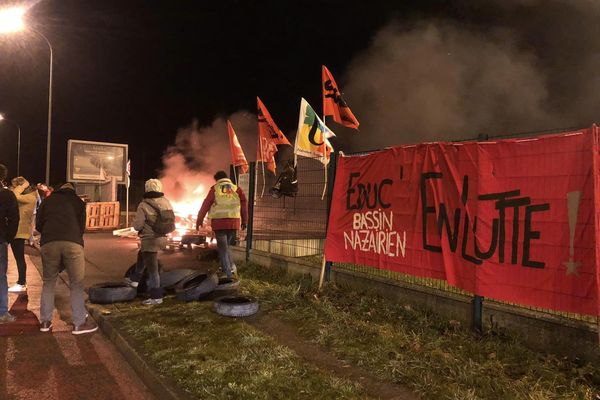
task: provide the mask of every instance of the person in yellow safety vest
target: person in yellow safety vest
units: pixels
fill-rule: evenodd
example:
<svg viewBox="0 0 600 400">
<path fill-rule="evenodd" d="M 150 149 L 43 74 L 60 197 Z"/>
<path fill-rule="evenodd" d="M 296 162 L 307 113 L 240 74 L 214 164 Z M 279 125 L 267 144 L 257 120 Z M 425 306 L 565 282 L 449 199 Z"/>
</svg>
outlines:
<svg viewBox="0 0 600 400">
<path fill-rule="evenodd" d="M 245 230 L 247 222 L 247 200 L 243 191 L 232 182 L 224 171 L 217 171 L 214 176 L 216 183 L 212 186 L 203 202 L 197 218 L 196 230 L 203 226 L 203 221 L 207 214 L 211 222 L 211 227 L 215 234 L 220 262 L 223 272 L 231 279 L 237 271 L 229 249 L 229 245 L 234 236 L 239 229 Z"/>
</svg>

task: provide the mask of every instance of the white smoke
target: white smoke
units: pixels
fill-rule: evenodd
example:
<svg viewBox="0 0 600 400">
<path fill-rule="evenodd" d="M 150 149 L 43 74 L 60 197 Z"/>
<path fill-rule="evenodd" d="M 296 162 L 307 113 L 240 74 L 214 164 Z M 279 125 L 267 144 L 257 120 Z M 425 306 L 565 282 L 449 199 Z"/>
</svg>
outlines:
<svg viewBox="0 0 600 400">
<path fill-rule="evenodd" d="M 160 174 L 160 178 L 166 196 L 175 203 L 189 202 L 190 195 L 201 201 L 210 187 L 214 182 L 213 176 L 216 171 L 223 170 L 229 174 L 229 167 L 231 160 L 226 118 L 218 117 L 210 126 L 200 127 L 196 120 L 190 126 L 180 129 L 176 136 L 175 143 L 166 150 L 163 156 L 163 168 Z M 256 115 L 243 111 L 239 111 L 228 117 L 232 124 L 248 161 L 253 161 L 256 150 L 257 126 Z"/>
<path fill-rule="evenodd" d="M 489 3 L 484 10 L 495 19 L 486 19 L 478 1 L 462 1 L 460 5 L 470 14 L 474 21 L 438 20 L 413 24 L 393 22 L 376 33 L 369 48 L 353 59 L 341 82 L 344 97 L 361 123 L 360 134 L 338 128 L 338 147 L 347 150 L 364 150 L 405 143 L 474 138 L 481 133 L 496 135 L 518 132 L 546 130 L 588 125 L 599 120 L 600 82 L 597 72 L 600 67 L 600 3 L 590 1 L 540 0 L 520 0 Z"/>
</svg>

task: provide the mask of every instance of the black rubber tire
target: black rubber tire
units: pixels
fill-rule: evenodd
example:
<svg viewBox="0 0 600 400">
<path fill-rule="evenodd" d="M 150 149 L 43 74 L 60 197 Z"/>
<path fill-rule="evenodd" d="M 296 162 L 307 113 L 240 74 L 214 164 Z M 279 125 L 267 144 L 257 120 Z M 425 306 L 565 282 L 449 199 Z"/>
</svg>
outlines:
<svg viewBox="0 0 600 400">
<path fill-rule="evenodd" d="M 209 294 L 215 289 L 218 283 L 218 278 L 216 273 L 211 273 L 197 272 L 189 275 L 177 284 L 175 288 L 176 298 L 179 300 L 187 302 L 197 300 L 201 297 Z"/>
<path fill-rule="evenodd" d="M 226 296 L 234 296 L 238 294 L 240 285 L 238 280 L 231 279 L 224 276 L 219 276 L 219 283 L 215 289 L 207 297 L 208 300 L 214 300 L 221 297 Z"/>
<path fill-rule="evenodd" d="M 253 298 L 244 296 L 225 296 L 214 300 L 212 308 L 217 314 L 230 317 L 246 317 L 258 313 L 259 307 L 257 300 Z"/>
<path fill-rule="evenodd" d="M 176 270 L 167 271 L 160 273 L 160 284 L 161 288 L 168 290 L 175 288 L 177 284 L 187 277 L 196 272 L 195 270 L 189 269 L 174 269 Z"/>
<path fill-rule="evenodd" d="M 225 291 L 238 290 L 240 285 L 239 280 L 229 278 L 225 277 L 220 277 L 217 285 L 214 291 Z"/>
<path fill-rule="evenodd" d="M 137 290 L 126 283 L 122 282 L 106 282 L 93 285 L 88 290 L 88 295 L 90 302 L 98 304 L 108 304 L 120 302 L 125 302 L 133 300 L 137 294 Z"/>
<path fill-rule="evenodd" d="M 138 283 L 137 290 L 138 293 L 145 293 L 148 291 L 149 281 L 147 270 L 144 271 L 140 280 Z M 136 267 L 138 262 L 142 262 L 138 255 L 138 261 L 132 264 L 124 274 L 124 278 L 130 278 L 134 271 Z M 161 274 L 161 287 L 163 287 L 162 283 L 163 265 L 160 259 L 158 261 L 159 271 L 160 276 Z"/>
</svg>

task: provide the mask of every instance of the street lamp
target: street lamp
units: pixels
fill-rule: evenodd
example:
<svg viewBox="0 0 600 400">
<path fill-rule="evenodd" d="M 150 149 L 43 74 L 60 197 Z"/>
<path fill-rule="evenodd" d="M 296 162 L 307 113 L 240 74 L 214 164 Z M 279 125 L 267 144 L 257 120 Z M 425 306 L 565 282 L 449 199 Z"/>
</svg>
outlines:
<svg viewBox="0 0 600 400">
<path fill-rule="evenodd" d="M 48 39 L 40 32 L 34 29 L 25 26 L 24 17 L 27 9 L 22 7 L 11 7 L 0 10 L 0 34 L 8 34 L 18 32 L 25 30 L 35 33 L 45 41 L 49 49 L 50 53 L 49 80 L 48 103 L 47 136 L 46 165 L 45 180 L 46 184 L 50 184 L 50 167 L 51 145 L 51 126 L 52 104 L 53 61 L 53 49 Z"/>
<path fill-rule="evenodd" d="M 20 126 L 17 122 L 13 120 L 7 119 L 1 114 L 0 115 L 0 122 L 5 121 L 9 122 L 13 124 L 17 127 L 18 132 L 17 141 L 17 176 L 20 176 L 20 158 L 21 138 L 21 130 Z"/>
</svg>

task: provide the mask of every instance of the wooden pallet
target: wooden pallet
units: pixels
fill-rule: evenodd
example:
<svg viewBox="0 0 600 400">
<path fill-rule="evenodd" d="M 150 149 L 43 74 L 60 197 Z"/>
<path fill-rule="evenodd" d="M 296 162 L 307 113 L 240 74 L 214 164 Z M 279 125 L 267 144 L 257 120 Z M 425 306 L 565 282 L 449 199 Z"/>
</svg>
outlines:
<svg viewBox="0 0 600 400">
<path fill-rule="evenodd" d="M 90 202 L 86 204 L 86 230 L 90 231 L 115 229 L 119 227 L 120 217 L 120 206 L 119 202 Z"/>
</svg>

